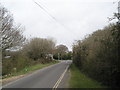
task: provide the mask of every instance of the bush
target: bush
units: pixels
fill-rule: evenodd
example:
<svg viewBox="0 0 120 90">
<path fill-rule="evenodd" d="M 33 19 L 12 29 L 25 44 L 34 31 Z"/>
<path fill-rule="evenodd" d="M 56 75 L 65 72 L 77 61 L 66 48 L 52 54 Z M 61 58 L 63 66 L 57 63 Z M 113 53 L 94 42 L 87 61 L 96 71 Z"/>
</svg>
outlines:
<svg viewBox="0 0 120 90">
<path fill-rule="evenodd" d="M 120 85 L 120 80 L 118 79 L 120 74 L 120 70 L 118 66 L 120 66 L 119 60 L 118 57 L 119 57 L 118 46 L 119 46 L 118 41 L 115 37 L 115 34 L 113 36 L 113 32 L 116 28 L 117 24 L 110 24 L 110 25 L 106 27 L 103 30 L 99 30 L 95 32 L 91 35 L 90 35 L 82 41 L 78 41 L 73 47 L 73 61 L 80 69 L 91 77 L 101 82 L 106 85 L 113 87 L 119 87 Z M 116 33 L 117 35 L 118 33 L 118 32 Z"/>
<path fill-rule="evenodd" d="M 11 57 L 9 58 L 4 59 L 2 65 L 3 67 L 2 68 L 3 70 L 2 71 L 3 75 L 9 74 L 14 72 L 18 72 L 19 71 L 25 67 L 30 65 L 31 64 L 31 60 L 26 57 L 19 52 L 11 52 Z"/>
</svg>

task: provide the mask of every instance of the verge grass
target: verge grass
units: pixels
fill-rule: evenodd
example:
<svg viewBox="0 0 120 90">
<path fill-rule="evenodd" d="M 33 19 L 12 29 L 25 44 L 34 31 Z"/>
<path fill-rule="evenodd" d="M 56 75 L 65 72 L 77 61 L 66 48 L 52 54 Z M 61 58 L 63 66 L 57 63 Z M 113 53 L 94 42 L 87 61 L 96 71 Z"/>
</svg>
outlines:
<svg viewBox="0 0 120 90">
<path fill-rule="evenodd" d="M 30 73 L 39 69 L 41 69 L 48 66 L 59 63 L 59 61 L 52 61 L 52 62 L 45 64 L 39 64 L 31 66 L 26 67 L 20 71 L 19 72 L 15 72 L 7 76 L 2 77 L 2 79 L 12 78 L 11 77 L 22 75 L 25 74 Z"/>
<path fill-rule="evenodd" d="M 72 88 L 106 88 L 106 87 L 101 85 L 101 84 L 94 80 L 86 76 L 85 74 L 81 73 L 79 69 L 73 64 L 72 63 L 70 67 L 71 77 L 69 83 L 69 87 Z"/>
</svg>

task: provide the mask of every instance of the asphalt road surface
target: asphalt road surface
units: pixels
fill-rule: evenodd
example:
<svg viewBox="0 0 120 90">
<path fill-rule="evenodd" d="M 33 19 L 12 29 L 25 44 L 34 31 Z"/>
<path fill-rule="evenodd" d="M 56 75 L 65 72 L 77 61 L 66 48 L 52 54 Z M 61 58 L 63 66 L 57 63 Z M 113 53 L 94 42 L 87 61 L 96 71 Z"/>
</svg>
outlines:
<svg viewBox="0 0 120 90">
<path fill-rule="evenodd" d="M 10 83 L 7 83 L 9 84 L 3 86 L 3 88 L 65 88 L 67 83 L 68 77 L 68 69 L 69 65 L 73 62 L 69 60 L 67 61 L 62 61 L 59 63 L 45 68 L 38 70 L 33 73 L 29 75 L 19 79 Z"/>
</svg>

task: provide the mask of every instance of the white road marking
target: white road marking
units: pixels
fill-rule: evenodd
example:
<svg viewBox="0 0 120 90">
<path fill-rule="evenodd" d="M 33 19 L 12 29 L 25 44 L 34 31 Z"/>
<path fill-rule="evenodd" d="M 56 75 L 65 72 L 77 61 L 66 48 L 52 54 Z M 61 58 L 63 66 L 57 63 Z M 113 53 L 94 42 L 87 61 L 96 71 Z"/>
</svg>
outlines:
<svg viewBox="0 0 120 90">
<path fill-rule="evenodd" d="M 55 90 L 59 85 L 65 74 L 69 66 L 67 66 L 65 70 L 60 77 L 53 87 L 53 90 Z"/>
</svg>

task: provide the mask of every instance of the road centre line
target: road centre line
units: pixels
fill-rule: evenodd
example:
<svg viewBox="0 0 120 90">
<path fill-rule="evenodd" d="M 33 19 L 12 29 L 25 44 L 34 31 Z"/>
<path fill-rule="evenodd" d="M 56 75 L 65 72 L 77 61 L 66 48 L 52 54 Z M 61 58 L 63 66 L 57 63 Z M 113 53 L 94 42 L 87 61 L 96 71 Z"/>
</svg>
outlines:
<svg viewBox="0 0 120 90">
<path fill-rule="evenodd" d="M 60 77 L 53 87 L 53 89 L 51 90 L 54 90 L 58 87 L 64 76 L 69 66 L 67 66 L 65 70 Z"/>
</svg>

